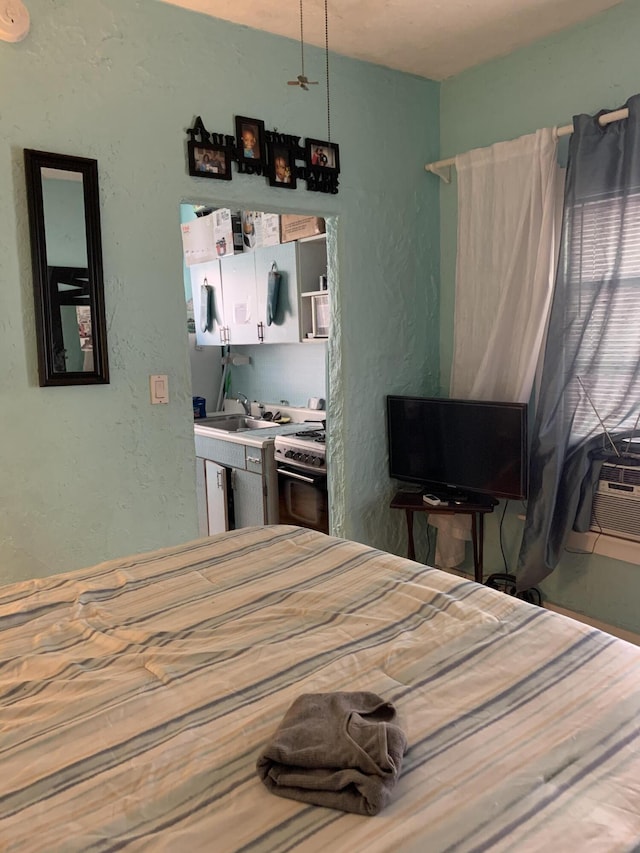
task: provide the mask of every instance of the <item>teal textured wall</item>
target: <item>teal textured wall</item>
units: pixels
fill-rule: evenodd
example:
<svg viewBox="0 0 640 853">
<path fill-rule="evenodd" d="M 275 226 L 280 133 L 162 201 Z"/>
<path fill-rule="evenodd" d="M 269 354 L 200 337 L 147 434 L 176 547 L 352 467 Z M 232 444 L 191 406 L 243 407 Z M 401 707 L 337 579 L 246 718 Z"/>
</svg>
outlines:
<svg viewBox="0 0 640 853">
<path fill-rule="evenodd" d="M 323 342 L 271 345 L 267 347 L 258 345 L 238 348 L 244 354 L 249 356 L 252 362 L 248 365 L 231 367 L 232 376 L 230 390 L 232 395 L 239 391 L 245 393 L 252 400 L 271 402 L 276 404 L 282 400 L 286 400 L 293 406 L 306 407 L 310 396 L 326 398 L 327 376 L 326 364 L 327 358 L 327 344 Z"/>
<path fill-rule="evenodd" d="M 629 0 L 619 6 L 594 18 L 590 22 L 520 50 L 508 57 L 485 64 L 444 83 L 441 92 L 441 158 L 535 131 L 539 127 L 569 124 L 576 113 L 593 113 L 603 108 L 615 109 L 640 90 L 640 55 L 637 45 L 637 35 L 640 30 L 640 2 Z M 549 599 L 563 606 L 629 630 L 640 631 L 640 615 L 636 603 L 640 588 L 640 578 L 636 566 L 595 555 L 586 556 L 567 553 L 558 568 L 543 584 L 543 590 Z M 456 181 L 441 191 L 441 385 L 448 389 L 453 337 L 453 301 L 455 274 L 456 217 Z M 510 569 L 514 568 L 523 524 L 514 515 L 523 509 L 518 505 L 506 517 L 504 539 Z M 504 570 L 498 543 L 498 516 L 493 516 L 488 524 L 486 569 L 496 571 Z"/>
<path fill-rule="evenodd" d="M 46 574 L 197 536 L 189 365 L 179 223 L 179 202 L 228 202 L 229 206 L 335 215 L 336 223 L 330 234 L 330 264 L 339 274 L 329 358 L 333 531 L 376 545 L 402 551 L 402 521 L 387 510 L 391 486 L 385 469 L 384 396 L 387 392 L 434 390 L 438 377 L 439 187 L 425 178 L 422 165 L 439 154 L 438 84 L 336 56 L 332 60 L 332 137 L 339 144 L 343 169 L 339 196 L 270 188 L 264 179 L 238 175 L 228 184 L 189 177 L 186 172 L 185 132 L 199 113 L 210 129 L 233 134 L 235 114 L 261 117 L 269 127 L 321 139 L 327 134 L 323 86 L 308 93 L 285 85 L 299 70 L 299 44 L 148 0 L 28 0 L 33 28 L 24 42 L 0 44 L 0 184 L 0 581 Z M 24 147 L 97 158 L 99 170 L 111 385 L 98 387 L 38 388 L 23 159 Z M 150 406 L 148 376 L 168 373 L 170 405 Z M 323 52 L 309 47 L 306 71 L 322 79 Z"/>
</svg>

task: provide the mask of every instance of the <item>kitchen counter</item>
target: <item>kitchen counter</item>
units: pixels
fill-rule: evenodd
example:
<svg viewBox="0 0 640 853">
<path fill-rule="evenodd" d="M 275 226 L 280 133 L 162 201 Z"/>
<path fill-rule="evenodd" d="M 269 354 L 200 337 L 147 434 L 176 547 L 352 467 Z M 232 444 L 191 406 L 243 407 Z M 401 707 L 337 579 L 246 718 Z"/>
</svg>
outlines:
<svg viewBox="0 0 640 853">
<path fill-rule="evenodd" d="M 271 426 L 251 430 L 231 431 L 224 431 L 207 425 L 199 424 L 197 419 L 194 423 L 194 434 L 239 444 L 261 448 L 274 440 L 275 436 L 292 434 L 306 428 L 313 429 L 314 424 L 296 423 L 290 423 L 281 425 L 275 424 Z"/>
<path fill-rule="evenodd" d="M 298 432 L 316 430 L 327 415 L 324 411 L 291 407 L 269 406 L 269 411 L 278 412 L 285 418 L 291 418 L 290 422 L 283 424 L 268 422 L 266 426 L 227 430 L 215 426 L 216 419 L 225 420 L 225 415 L 246 417 L 243 411 L 225 404 L 225 412 L 207 413 L 213 420 L 206 422 L 195 419 L 194 424 L 194 437 L 196 461 L 196 484 L 198 499 L 198 522 L 201 535 L 212 535 L 223 530 L 265 524 L 277 524 L 279 519 L 278 476 L 274 450 L 275 438 L 281 436 L 290 436 Z M 260 405 L 252 404 L 251 418 L 260 418 Z"/>
<path fill-rule="evenodd" d="M 231 431 L 218 430 L 211 426 L 194 421 L 194 434 L 239 444 L 261 448 L 273 441 L 277 435 L 289 435 L 305 429 L 311 430 L 319 427 L 321 421 L 325 419 L 327 414 L 325 410 L 316 410 L 303 407 L 288 406 L 283 403 L 263 403 L 264 409 L 292 419 L 290 423 L 259 428 L 253 430 Z M 233 400 L 226 400 L 223 412 L 208 412 L 206 417 L 229 414 L 243 414 L 244 410 L 240 404 Z M 252 402 L 251 407 L 251 417 L 260 418 L 260 412 L 257 402 Z"/>
</svg>

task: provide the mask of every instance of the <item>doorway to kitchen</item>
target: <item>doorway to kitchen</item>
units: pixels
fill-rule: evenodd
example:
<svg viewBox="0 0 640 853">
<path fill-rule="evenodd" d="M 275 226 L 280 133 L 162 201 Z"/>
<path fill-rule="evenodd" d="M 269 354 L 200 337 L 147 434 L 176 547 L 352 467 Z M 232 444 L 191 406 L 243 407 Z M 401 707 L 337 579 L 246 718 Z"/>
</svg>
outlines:
<svg viewBox="0 0 640 853">
<path fill-rule="evenodd" d="M 183 267 L 193 395 L 200 533 L 209 534 L 225 527 L 280 522 L 280 507 L 287 505 L 279 496 L 274 439 L 279 436 L 326 426 L 329 385 L 329 344 L 331 339 L 332 289 L 337 276 L 328 259 L 336 254 L 326 250 L 335 240 L 337 221 L 307 214 L 297 216 L 184 202 L 180 207 L 184 262 Z M 222 411 L 240 418 L 253 418 L 252 425 L 235 429 L 232 437 L 212 432 L 216 414 Z M 328 497 L 325 451 L 322 455 L 324 491 Z M 219 459 L 234 444 L 232 459 Z M 255 427 L 255 419 L 272 419 Z M 222 511 L 218 492 L 224 492 Z M 216 458 L 206 449 L 215 446 Z"/>
</svg>

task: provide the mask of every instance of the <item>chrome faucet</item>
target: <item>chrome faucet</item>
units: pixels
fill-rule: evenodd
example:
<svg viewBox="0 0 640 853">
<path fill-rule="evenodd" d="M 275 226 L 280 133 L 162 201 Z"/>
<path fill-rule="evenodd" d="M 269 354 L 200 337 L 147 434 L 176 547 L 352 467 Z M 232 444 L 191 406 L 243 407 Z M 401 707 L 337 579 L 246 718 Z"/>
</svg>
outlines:
<svg viewBox="0 0 640 853">
<path fill-rule="evenodd" d="M 251 405 L 246 396 L 242 393 L 238 393 L 236 399 L 243 407 L 246 415 L 249 416 L 251 415 Z"/>
</svg>

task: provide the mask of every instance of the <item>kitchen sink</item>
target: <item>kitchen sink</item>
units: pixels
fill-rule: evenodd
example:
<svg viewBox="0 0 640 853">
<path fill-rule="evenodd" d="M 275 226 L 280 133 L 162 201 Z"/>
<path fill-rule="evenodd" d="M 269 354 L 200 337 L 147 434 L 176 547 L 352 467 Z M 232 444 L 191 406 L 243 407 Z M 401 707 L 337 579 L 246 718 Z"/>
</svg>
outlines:
<svg viewBox="0 0 640 853">
<path fill-rule="evenodd" d="M 229 414 L 196 419 L 194 424 L 226 432 L 235 432 L 266 428 L 274 426 L 273 422 L 240 414 Z"/>
</svg>

